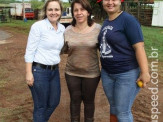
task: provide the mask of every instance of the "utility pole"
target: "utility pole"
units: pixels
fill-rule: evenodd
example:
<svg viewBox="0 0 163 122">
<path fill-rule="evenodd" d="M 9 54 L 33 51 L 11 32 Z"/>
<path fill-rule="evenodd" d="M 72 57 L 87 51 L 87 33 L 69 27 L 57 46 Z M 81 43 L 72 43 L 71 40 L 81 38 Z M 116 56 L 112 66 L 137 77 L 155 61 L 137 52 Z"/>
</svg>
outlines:
<svg viewBox="0 0 163 122">
<path fill-rule="evenodd" d="M 25 7 L 24 0 L 22 0 L 23 8 L 23 21 L 25 18 Z"/>
</svg>

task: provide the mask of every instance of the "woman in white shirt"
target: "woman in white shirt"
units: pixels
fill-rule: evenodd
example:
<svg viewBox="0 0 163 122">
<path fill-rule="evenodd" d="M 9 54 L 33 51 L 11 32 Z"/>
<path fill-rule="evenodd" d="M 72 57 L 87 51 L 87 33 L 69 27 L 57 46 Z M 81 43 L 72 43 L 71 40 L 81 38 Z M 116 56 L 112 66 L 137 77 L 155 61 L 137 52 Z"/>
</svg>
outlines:
<svg viewBox="0 0 163 122">
<path fill-rule="evenodd" d="M 58 22 L 61 16 L 62 10 L 61 2 L 58 0 L 48 0 L 45 5 L 43 11 L 44 9 L 45 14 L 43 18 L 43 20 L 37 22 L 32 25 L 29 35 L 26 50 L 25 56 L 26 68 L 26 81 L 31 91 L 34 103 L 34 107 L 33 118 L 34 122 L 47 122 L 55 109 L 58 105 L 60 100 L 60 81 L 58 65 L 60 61 L 60 52 L 62 48 L 64 43 L 64 39 L 63 35 L 65 28 L 63 25 Z"/>
</svg>

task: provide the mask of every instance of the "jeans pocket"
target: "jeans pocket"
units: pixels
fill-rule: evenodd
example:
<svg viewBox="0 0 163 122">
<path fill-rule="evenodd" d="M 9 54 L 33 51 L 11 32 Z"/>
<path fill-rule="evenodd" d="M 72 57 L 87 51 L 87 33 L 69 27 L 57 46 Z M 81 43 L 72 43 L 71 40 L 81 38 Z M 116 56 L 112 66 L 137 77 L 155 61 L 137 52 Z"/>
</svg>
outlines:
<svg viewBox="0 0 163 122">
<path fill-rule="evenodd" d="M 46 69 L 40 68 L 42 67 L 33 66 L 32 69 L 32 71 L 34 79 L 34 83 L 41 81 L 44 79 L 45 79 L 46 75 Z"/>
<path fill-rule="evenodd" d="M 35 72 L 40 72 L 40 73 L 45 71 L 47 69 L 44 69 L 40 67 L 36 66 L 32 66 L 32 70 L 33 74 Z"/>
</svg>

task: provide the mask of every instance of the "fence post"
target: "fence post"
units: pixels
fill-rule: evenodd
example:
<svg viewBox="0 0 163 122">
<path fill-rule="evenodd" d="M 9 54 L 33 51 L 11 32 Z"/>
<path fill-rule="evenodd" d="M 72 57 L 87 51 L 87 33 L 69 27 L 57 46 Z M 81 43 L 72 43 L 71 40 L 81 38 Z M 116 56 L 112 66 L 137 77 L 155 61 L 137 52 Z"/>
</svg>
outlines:
<svg viewBox="0 0 163 122">
<path fill-rule="evenodd" d="M 125 2 L 124 10 L 128 12 L 128 4 L 127 6 L 128 2 Z"/>
<path fill-rule="evenodd" d="M 137 11 L 137 16 L 140 23 L 140 2 L 138 1 L 137 0 L 138 4 Z"/>
</svg>

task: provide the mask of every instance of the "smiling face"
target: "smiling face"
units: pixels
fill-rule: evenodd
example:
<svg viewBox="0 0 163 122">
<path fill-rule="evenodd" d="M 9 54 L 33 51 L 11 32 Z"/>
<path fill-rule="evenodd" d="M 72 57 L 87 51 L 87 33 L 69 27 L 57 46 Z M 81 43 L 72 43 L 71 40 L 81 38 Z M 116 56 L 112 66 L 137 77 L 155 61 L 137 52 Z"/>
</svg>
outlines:
<svg viewBox="0 0 163 122">
<path fill-rule="evenodd" d="M 52 24 L 57 23 L 58 19 L 59 20 L 61 16 L 61 9 L 60 4 L 56 1 L 51 1 L 53 2 L 49 2 L 49 3 L 46 10 L 46 15 L 48 19 Z"/>
<path fill-rule="evenodd" d="M 105 10 L 108 14 L 113 14 L 119 12 L 121 7 L 121 0 L 103 0 L 103 6 Z"/>
<path fill-rule="evenodd" d="M 77 3 L 74 4 L 73 13 L 74 17 L 77 23 L 82 23 L 87 22 L 89 14 L 87 10 L 83 8 L 81 4 Z"/>
</svg>

